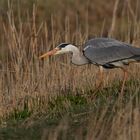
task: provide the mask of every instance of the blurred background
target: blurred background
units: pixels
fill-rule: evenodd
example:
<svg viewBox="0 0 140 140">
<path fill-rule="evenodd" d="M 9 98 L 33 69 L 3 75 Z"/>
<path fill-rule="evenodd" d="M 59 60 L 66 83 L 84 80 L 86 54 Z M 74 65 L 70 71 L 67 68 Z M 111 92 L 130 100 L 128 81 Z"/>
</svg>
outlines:
<svg viewBox="0 0 140 140">
<path fill-rule="evenodd" d="M 43 24 L 46 24 L 48 35 L 46 39 L 49 41 L 57 34 L 61 36 L 62 41 L 66 41 L 75 40 L 69 34 L 79 32 L 83 34 L 86 34 L 87 38 L 92 38 L 98 36 L 102 36 L 106 37 L 110 35 L 116 38 L 130 42 L 132 42 L 134 38 L 139 38 L 140 34 L 137 28 L 136 29 L 136 24 L 140 24 L 139 22 L 140 16 L 140 4 L 139 0 L 103 0 L 105 1 L 99 0 L 58 0 L 60 1 L 54 0 L 8 0 L 10 1 L 4 0 L 0 0 L 0 44 L 3 45 L 5 44 L 5 40 L 3 28 L 3 24 L 7 26 L 8 23 L 13 21 L 9 21 L 12 17 L 17 30 L 19 29 L 21 24 L 24 28 L 24 33 L 29 35 L 28 32 L 27 26 L 31 23 L 35 22 L 35 25 L 31 24 L 31 29 L 34 25 L 38 29 L 42 29 Z M 39 37 L 43 38 L 40 31 Z M 63 36 L 67 33 L 67 38 Z M 55 35 L 52 35 L 52 30 Z"/>
<path fill-rule="evenodd" d="M 98 34 L 100 33 L 102 28 L 104 28 L 103 36 L 107 36 L 108 32 L 110 28 L 113 16 L 113 12 L 115 9 L 115 3 L 118 3 L 116 9 L 116 29 L 118 29 L 122 28 L 122 24 L 126 26 L 131 25 L 132 25 L 133 21 L 131 20 L 139 20 L 140 16 L 140 10 L 139 8 L 140 4 L 139 0 L 103 0 L 105 1 L 97 0 L 86 0 L 88 1 L 80 0 L 59 0 L 61 1 L 53 0 L 9 0 L 9 2 L 4 0 L 0 0 L 0 14 L 4 21 L 5 20 L 7 19 L 8 3 L 9 3 L 10 8 L 12 8 L 15 20 L 19 20 L 19 17 L 22 21 L 23 22 L 27 22 L 27 16 L 31 16 L 33 12 L 33 7 L 35 6 L 36 13 L 35 14 L 36 18 L 36 22 L 38 25 L 43 22 L 47 21 L 49 28 L 51 24 L 51 18 L 54 18 L 55 22 L 55 28 L 59 29 L 63 32 L 65 25 L 65 20 L 67 17 L 70 23 L 70 28 L 74 30 L 76 26 L 80 26 L 83 32 L 85 27 L 88 28 L 89 33 L 91 36 L 94 34 L 100 35 Z"/>
<path fill-rule="evenodd" d="M 52 19 L 53 21 L 53 30 L 58 31 L 56 30 L 60 30 L 62 34 L 65 32 L 65 28 L 67 23 L 69 23 L 69 27 L 71 32 L 75 32 L 77 30 L 77 26 L 84 34 L 84 32 L 88 32 L 88 36 L 90 37 L 99 36 L 108 36 L 108 32 L 109 33 L 114 19 L 112 18 L 115 18 L 115 26 L 113 30 L 113 34 L 117 37 L 124 37 L 128 30 L 133 32 L 134 29 L 133 26 L 135 24 L 134 20 L 138 21 L 140 17 L 140 10 L 139 8 L 140 4 L 139 0 L 103 0 L 105 1 L 97 0 L 58 0 L 60 1 L 54 0 L 23 0 L 25 1 L 17 0 L 0 0 L 0 17 L 1 15 L 0 30 L 2 34 L 3 22 L 7 22 L 8 18 L 7 15 L 11 8 L 13 13 L 14 19 L 16 24 L 18 24 L 20 19 L 21 23 L 31 22 L 29 18 L 33 16 L 33 10 L 35 13 L 35 21 L 37 26 L 39 26 L 42 22 L 46 22 L 48 27 L 48 31 L 51 32 Z M 118 32 L 118 30 L 120 31 L 122 32 Z"/>
</svg>

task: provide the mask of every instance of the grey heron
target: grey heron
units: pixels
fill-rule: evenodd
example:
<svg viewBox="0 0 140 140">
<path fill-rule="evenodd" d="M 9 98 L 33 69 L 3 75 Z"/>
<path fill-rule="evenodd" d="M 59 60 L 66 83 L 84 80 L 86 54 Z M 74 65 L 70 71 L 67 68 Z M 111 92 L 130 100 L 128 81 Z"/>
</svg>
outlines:
<svg viewBox="0 0 140 140">
<path fill-rule="evenodd" d="M 123 70 L 124 74 L 124 76 L 121 89 L 121 93 L 123 93 L 125 83 L 127 76 L 127 70 L 125 66 L 130 65 L 128 64 L 132 62 L 136 62 L 140 61 L 140 48 L 133 47 L 133 46 L 124 42 L 119 41 L 115 39 L 109 38 L 95 38 L 87 41 L 83 46 L 83 52 L 80 52 L 80 51 L 76 46 L 69 43 L 62 43 L 52 50 L 40 56 L 40 60 L 41 59 L 45 57 L 53 55 L 62 54 L 71 52 L 72 54 L 72 63 L 79 66 L 81 65 L 88 64 L 93 64 L 99 67 L 100 77 L 100 81 L 98 85 L 99 88 L 102 83 L 103 69 L 103 68 L 107 69 L 120 68 Z"/>
</svg>

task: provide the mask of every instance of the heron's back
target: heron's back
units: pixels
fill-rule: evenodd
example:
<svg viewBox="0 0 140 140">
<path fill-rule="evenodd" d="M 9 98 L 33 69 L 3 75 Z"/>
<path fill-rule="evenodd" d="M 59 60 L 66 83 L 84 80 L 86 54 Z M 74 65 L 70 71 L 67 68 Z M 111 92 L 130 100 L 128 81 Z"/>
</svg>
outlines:
<svg viewBox="0 0 140 140">
<path fill-rule="evenodd" d="M 124 42 L 122 42 L 112 38 L 106 38 L 100 37 L 102 38 L 96 38 L 88 40 L 85 44 L 84 47 L 85 48 L 90 45 L 93 45 L 91 46 L 96 48 L 96 47 L 100 48 L 98 47 L 104 48 L 105 46 L 105 48 L 113 46 L 128 46 L 132 47 L 133 46 Z"/>
<path fill-rule="evenodd" d="M 133 47 L 133 46 L 124 42 L 119 41 L 114 39 L 108 38 L 94 38 L 96 39 L 92 39 L 86 42 L 84 46 L 84 55 L 92 62 L 97 64 L 98 65 L 105 65 L 117 62 L 124 62 L 125 65 L 125 61 L 123 60 L 127 60 L 128 63 L 128 60 L 135 61 L 140 61 L 140 48 Z"/>
</svg>

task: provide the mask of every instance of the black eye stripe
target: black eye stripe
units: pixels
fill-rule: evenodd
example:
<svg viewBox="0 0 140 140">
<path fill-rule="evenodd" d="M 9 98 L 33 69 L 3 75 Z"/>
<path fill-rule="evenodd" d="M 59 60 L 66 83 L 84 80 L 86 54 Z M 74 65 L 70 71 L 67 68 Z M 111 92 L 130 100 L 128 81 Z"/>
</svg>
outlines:
<svg viewBox="0 0 140 140">
<path fill-rule="evenodd" d="M 63 43 L 58 46 L 60 48 L 64 48 L 66 46 L 70 44 L 68 43 Z"/>
</svg>

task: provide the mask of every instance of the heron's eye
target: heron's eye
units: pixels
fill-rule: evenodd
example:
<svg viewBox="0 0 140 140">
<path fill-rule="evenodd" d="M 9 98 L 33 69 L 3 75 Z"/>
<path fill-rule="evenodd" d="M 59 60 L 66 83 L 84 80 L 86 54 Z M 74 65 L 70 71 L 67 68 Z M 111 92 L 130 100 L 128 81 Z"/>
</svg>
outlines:
<svg viewBox="0 0 140 140">
<path fill-rule="evenodd" d="M 58 46 L 60 49 L 64 48 L 68 45 L 70 44 L 68 43 L 63 43 Z"/>
</svg>

